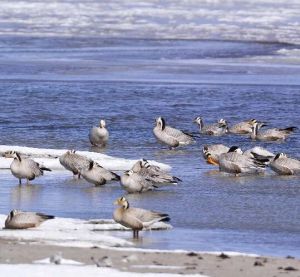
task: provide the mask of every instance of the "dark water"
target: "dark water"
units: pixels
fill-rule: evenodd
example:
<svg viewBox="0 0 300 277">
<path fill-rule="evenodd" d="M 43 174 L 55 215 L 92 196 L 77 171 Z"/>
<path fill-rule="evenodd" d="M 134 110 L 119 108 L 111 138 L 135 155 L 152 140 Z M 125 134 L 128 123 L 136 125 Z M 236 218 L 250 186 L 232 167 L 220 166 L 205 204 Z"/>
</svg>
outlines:
<svg viewBox="0 0 300 277">
<path fill-rule="evenodd" d="M 213 122 L 222 117 L 232 123 L 251 118 L 257 118 L 277 127 L 298 126 L 300 121 L 300 67 L 278 53 L 281 48 L 293 50 L 291 45 L 211 41 L 86 39 L 30 38 L 1 37 L 0 42 L 0 97 L 1 101 L 0 118 L 0 143 L 46 148 L 60 148 L 89 150 L 88 131 L 101 118 L 105 118 L 110 132 L 110 143 L 103 153 L 126 158 L 145 158 L 167 163 L 173 167 L 172 172 L 183 180 L 182 184 L 139 195 L 128 195 L 129 202 L 135 206 L 159 210 L 170 213 L 174 230 L 158 232 L 145 232 L 143 241 L 138 245 L 146 248 L 209 250 L 227 250 L 284 256 L 289 255 L 300 256 L 300 179 L 296 177 L 279 177 L 267 170 L 266 176 L 252 177 L 234 177 L 221 175 L 203 161 L 200 151 L 203 145 L 209 143 L 223 143 L 229 145 L 240 145 L 244 150 L 259 144 L 275 152 L 285 152 L 295 157 L 300 157 L 299 130 L 284 143 L 253 143 L 247 137 L 231 136 L 213 138 L 204 136 L 193 145 L 172 151 L 157 143 L 152 133 L 155 117 L 164 116 L 169 124 L 188 131 L 197 131 L 197 127 L 192 123 L 193 118 L 200 115 L 204 117 L 205 122 Z M 13 208 L 44 211 L 58 216 L 82 218 L 110 218 L 114 208 L 112 204 L 115 199 L 124 193 L 117 183 L 96 188 L 82 180 L 74 181 L 69 173 L 50 173 L 32 182 L 32 185 L 19 187 L 16 179 L 6 171 L 0 174 L 0 213 L 6 213 Z M 115 234 L 129 239 L 130 235 L 116 232 Z"/>
</svg>

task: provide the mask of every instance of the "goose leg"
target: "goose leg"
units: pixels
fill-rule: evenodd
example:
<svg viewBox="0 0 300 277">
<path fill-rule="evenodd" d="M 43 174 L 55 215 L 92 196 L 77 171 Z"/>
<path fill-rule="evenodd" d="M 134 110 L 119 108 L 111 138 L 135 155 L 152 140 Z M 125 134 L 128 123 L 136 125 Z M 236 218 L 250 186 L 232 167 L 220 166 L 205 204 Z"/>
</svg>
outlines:
<svg viewBox="0 0 300 277">
<path fill-rule="evenodd" d="M 22 183 L 21 179 L 19 179 L 19 185 L 23 184 Z"/>
<path fill-rule="evenodd" d="M 28 178 L 26 184 L 29 185 L 29 180 Z"/>
</svg>

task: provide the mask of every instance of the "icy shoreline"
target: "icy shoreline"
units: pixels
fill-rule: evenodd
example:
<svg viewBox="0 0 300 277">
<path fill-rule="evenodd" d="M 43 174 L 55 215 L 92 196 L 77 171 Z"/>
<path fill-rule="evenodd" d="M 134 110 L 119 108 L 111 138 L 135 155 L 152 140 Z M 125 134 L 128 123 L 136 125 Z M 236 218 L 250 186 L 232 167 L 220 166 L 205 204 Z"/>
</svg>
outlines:
<svg viewBox="0 0 300 277">
<path fill-rule="evenodd" d="M 36 148 L 19 146 L 7 145 L 0 145 L 0 169 L 9 169 L 11 164 L 12 160 L 11 158 L 3 158 L 2 155 L 4 152 L 13 150 L 18 152 L 22 155 L 32 158 L 37 162 L 53 170 L 65 170 L 59 162 L 59 156 L 65 153 L 69 149 L 52 149 Z M 129 170 L 137 160 L 127 159 L 116 157 L 109 156 L 104 154 L 100 153 L 85 151 L 77 151 L 75 152 L 86 157 L 92 159 L 108 170 Z M 156 165 L 160 167 L 164 170 L 169 170 L 172 168 L 170 166 L 165 164 L 154 161 L 148 161 L 152 164 Z"/>
<path fill-rule="evenodd" d="M 115 222 L 111 219 L 97 219 L 85 220 L 70 218 L 62 218 L 58 217 L 52 220 L 47 221 L 38 227 L 36 228 L 21 230 L 16 230 L 2 229 L 7 215 L 0 215 L 0 239 L 10 239 L 35 242 L 44 244 L 74 247 L 116 247 L 135 246 L 132 242 L 112 236 L 111 234 L 103 231 L 131 231 L 131 230 Z M 151 230 L 163 230 L 172 228 L 172 226 L 163 222 L 158 222 L 151 226 Z"/>
</svg>

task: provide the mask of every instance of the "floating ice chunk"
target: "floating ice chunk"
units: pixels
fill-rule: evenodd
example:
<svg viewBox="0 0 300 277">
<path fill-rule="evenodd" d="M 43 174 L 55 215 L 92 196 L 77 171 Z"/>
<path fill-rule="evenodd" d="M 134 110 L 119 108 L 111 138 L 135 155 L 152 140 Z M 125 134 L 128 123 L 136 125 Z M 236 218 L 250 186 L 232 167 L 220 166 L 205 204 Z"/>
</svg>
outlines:
<svg viewBox="0 0 300 277">
<path fill-rule="evenodd" d="M 17 146 L 4 145 L 0 145 L 0 156 L 7 151 L 11 151 L 13 150 L 18 152 L 22 155 L 27 156 L 33 158 L 37 162 L 53 170 L 64 170 L 59 161 L 59 157 L 65 153 L 68 149 L 47 149 L 27 147 Z M 109 156 L 104 154 L 100 153 L 85 151 L 76 151 L 76 153 L 87 157 L 99 163 L 100 165 L 109 170 L 129 170 L 137 160 L 127 159 L 116 157 Z M 12 159 L 0 157 L 0 169 L 9 169 Z M 154 161 L 148 161 L 152 164 L 160 167 L 164 170 L 169 170 L 172 168 L 168 165 Z"/>
</svg>

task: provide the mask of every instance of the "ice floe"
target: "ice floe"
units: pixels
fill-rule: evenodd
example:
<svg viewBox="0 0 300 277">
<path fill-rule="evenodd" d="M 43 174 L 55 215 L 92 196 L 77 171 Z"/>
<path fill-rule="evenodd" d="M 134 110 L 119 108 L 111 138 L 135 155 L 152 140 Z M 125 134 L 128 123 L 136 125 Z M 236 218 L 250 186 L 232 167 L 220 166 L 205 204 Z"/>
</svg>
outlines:
<svg viewBox="0 0 300 277">
<path fill-rule="evenodd" d="M 1 157 L 4 152 L 13 150 L 18 152 L 22 155 L 32 158 L 37 162 L 53 170 L 65 170 L 59 162 L 59 157 L 67 151 L 67 149 L 49 149 L 37 148 L 18 146 L 4 145 L 0 145 L 0 155 Z M 109 170 L 129 170 L 137 160 L 120 158 L 110 156 L 100 153 L 85 151 L 75 151 L 79 154 L 87 157 L 99 163 L 100 165 Z M 0 165 L 0 169 L 9 169 L 13 158 L 6 158 L 0 157 Z M 165 164 L 154 161 L 148 161 L 152 164 L 156 165 L 160 167 L 164 170 L 169 170 L 172 168 L 170 166 Z"/>
<path fill-rule="evenodd" d="M 19 277 L 28 276 L 32 277 L 51 276 L 61 277 L 70 276 L 74 277 L 81 276 L 87 276 L 91 277 L 95 276 L 125 277 L 129 276 L 132 277 L 137 277 L 141 276 L 141 273 L 126 272 L 122 272 L 115 269 L 103 267 L 99 267 L 87 265 L 82 265 L 63 264 L 59 265 L 49 264 L 0 264 L 0 268 L 1 276 L 10 276 Z M 178 274 L 158 273 L 143 273 L 143 276 L 151 277 L 154 276 L 162 276 L 166 277 L 177 276 L 183 276 Z M 194 275 L 184 275 L 187 276 L 196 276 Z M 205 275 L 196 275 L 200 277 Z"/>
<path fill-rule="evenodd" d="M 101 219 L 86 220 L 67 218 L 57 218 L 44 222 L 43 224 L 36 228 L 21 230 L 12 230 L 4 229 L 0 230 L 0 239 L 12 239 L 20 241 L 29 241 L 39 243 L 64 246 L 85 247 L 102 247 L 106 246 L 111 247 L 116 247 L 133 246 L 132 242 L 112 236 L 111 233 L 102 231 L 129 231 L 131 230 L 109 219 L 105 220 Z M 158 222 L 151 227 L 151 230 L 159 230 L 172 228 L 172 226 L 163 222 Z M 6 215 L 0 215 L 0 228 L 3 228 L 6 217 Z"/>
</svg>

